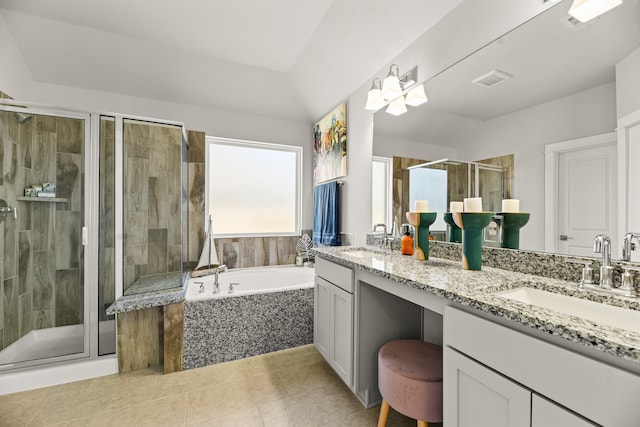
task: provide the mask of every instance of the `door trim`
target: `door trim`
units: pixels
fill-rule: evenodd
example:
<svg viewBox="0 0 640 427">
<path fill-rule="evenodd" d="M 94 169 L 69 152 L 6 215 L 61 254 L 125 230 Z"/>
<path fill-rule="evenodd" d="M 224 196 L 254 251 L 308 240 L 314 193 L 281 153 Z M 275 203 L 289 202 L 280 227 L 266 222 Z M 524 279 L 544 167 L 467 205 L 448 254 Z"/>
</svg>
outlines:
<svg viewBox="0 0 640 427">
<path fill-rule="evenodd" d="M 618 235 L 622 236 L 629 231 L 628 225 L 629 205 L 629 172 L 629 129 L 640 124 L 640 110 L 637 110 L 617 120 L 617 130 L 618 144 L 617 148 L 618 154 L 618 190 L 619 194 L 618 211 Z"/>
<path fill-rule="evenodd" d="M 569 140 L 561 142 L 549 144 L 545 145 L 545 193 L 545 208 L 544 221 L 545 225 L 544 238 L 544 248 L 545 252 L 558 253 L 558 224 L 559 220 L 558 216 L 559 196 L 558 192 L 559 170 L 559 157 L 561 154 L 588 148 L 594 148 L 611 144 L 617 144 L 616 132 L 609 132 L 602 134 Z"/>
</svg>

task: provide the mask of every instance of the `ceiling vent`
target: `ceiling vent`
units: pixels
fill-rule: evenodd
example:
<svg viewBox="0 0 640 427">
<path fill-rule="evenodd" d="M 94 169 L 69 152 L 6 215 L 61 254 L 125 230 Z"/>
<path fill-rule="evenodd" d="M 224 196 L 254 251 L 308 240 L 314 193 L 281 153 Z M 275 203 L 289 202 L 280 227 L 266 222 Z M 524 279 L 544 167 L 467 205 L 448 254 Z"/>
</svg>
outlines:
<svg viewBox="0 0 640 427">
<path fill-rule="evenodd" d="M 473 80 L 472 83 L 480 86 L 489 88 L 501 83 L 513 77 L 513 76 L 509 74 L 502 71 L 497 70 L 493 70 Z"/>
</svg>

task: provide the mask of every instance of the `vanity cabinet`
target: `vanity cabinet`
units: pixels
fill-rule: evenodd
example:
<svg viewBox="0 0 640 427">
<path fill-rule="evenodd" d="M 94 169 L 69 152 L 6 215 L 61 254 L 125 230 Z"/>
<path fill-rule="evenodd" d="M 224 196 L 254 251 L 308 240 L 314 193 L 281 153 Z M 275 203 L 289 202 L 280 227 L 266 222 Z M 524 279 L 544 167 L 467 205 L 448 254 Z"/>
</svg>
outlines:
<svg viewBox="0 0 640 427">
<path fill-rule="evenodd" d="M 443 375 L 446 380 L 445 401 L 452 404 L 448 413 L 447 424 L 460 427 L 473 426 L 518 427 L 530 427 L 531 411 L 531 392 L 516 383 L 450 348 L 445 346 L 443 357 L 445 368 Z"/>
<path fill-rule="evenodd" d="M 532 392 L 532 412 L 531 427 L 547 427 L 551 426 L 574 427 L 592 427 L 595 425 L 587 421 L 564 408 Z"/>
<path fill-rule="evenodd" d="M 445 370 L 444 374 L 447 381 L 445 394 L 447 402 L 454 408 L 448 412 L 447 423 L 460 427 L 472 426 L 513 427 L 548 427 L 552 426 L 573 427 L 591 427 L 595 425 L 576 415 L 564 408 L 532 392 L 521 385 L 448 347 L 444 349 Z"/>
<path fill-rule="evenodd" d="M 353 309 L 354 274 L 352 269 L 318 258 L 315 267 L 316 276 L 315 280 L 314 335 L 314 345 L 341 378 L 351 388 L 353 384 Z"/>
<path fill-rule="evenodd" d="M 500 324 L 479 315 L 449 306 L 444 309 L 444 423 L 451 426 L 570 426 L 580 427 L 597 425 L 616 426 L 640 425 L 640 409 L 635 401 L 640 392 L 640 376 L 528 334 L 504 324 Z M 614 391 L 610 385 L 617 384 Z"/>
</svg>

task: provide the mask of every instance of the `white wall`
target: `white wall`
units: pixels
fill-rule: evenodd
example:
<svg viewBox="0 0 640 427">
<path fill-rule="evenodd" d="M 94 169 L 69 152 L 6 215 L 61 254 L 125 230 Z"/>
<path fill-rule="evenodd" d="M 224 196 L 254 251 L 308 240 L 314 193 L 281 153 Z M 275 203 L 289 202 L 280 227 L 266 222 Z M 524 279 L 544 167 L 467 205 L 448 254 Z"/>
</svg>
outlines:
<svg viewBox="0 0 640 427">
<path fill-rule="evenodd" d="M 458 150 L 452 147 L 448 147 L 422 143 L 405 139 L 383 135 L 376 135 L 373 150 L 373 156 L 391 157 L 395 156 L 421 159 L 431 161 L 447 158 L 456 160 L 460 158 Z"/>
<path fill-rule="evenodd" d="M 183 122 L 187 129 L 205 131 L 207 135 L 221 137 L 269 142 L 303 147 L 303 228 L 312 228 L 312 209 L 313 203 L 312 180 L 312 124 L 287 120 L 277 119 L 243 113 L 168 102 L 150 99 L 56 85 L 38 83 L 33 81 L 0 14 L 0 56 L 2 63 L 0 70 L 0 90 L 21 101 L 37 103 L 95 112 L 111 112 Z"/>
<path fill-rule="evenodd" d="M 532 213 L 530 221 L 521 231 L 521 249 L 544 250 L 544 148 L 546 144 L 554 143 L 613 131 L 616 126 L 616 97 L 615 82 L 604 85 L 516 112 L 485 122 L 475 139 L 469 143 L 466 149 L 462 150 L 463 160 L 474 160 L 510 154 L 514 154 L 515 171 L 514 197 L 521 200 L 521 210 Z"/>
<path fill-rule="evenodd" d="M 27 88 L 32 79 L 29 71 L 24 62 L 22 57 L 13 40 L 13 37 L 7 26 L 2 14 L 0 14 L 0 57 L 2 65 L 0 68 L 0 90 L 13 97 L 12 92 L 31 93 Z"/>
<path fill-rule="evenodd" d="M 640 46 L 622 60 L 616 66 L 616 82 L 618 83 L 617 92 L 617 117 L 622 118 L 640 109 L 640 77 Z"/>
</svg>

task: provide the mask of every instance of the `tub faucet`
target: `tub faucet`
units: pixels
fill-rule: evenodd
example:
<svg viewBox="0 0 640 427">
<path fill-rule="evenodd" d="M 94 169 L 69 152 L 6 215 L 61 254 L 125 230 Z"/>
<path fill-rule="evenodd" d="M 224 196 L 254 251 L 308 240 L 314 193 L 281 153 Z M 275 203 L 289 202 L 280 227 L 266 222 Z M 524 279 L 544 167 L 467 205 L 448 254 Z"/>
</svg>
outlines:
<svg viewBox="0 0 640 427">
<path fill-rule="evenodd" d="M 611 264 L 611 240 L 607 235 L 599 234 L 594 239 L 593 251 L 596 253 L 602 253 L 602 265 L 600 268 L 600 286 L 604 288 L 611 288 L 613 281 L 613 276 L 614 268 Z"/>
<path fill-rule="evenodd" d="M 216 294 L 220 292 L 219 285 L 219 273 L 222 271 L 227 271 L 227 265 L 223 264 L 216 267 L 215 272 L 214 283 L 213 290 L 213 294 Z"/>
<path fill-rule="evenodd" d="M 383 233 L 381 241 L 378 246 L 383 249 L 387 248 L 386 247 L 387 237 L 387 228 L 385 224 L 381 223 L 377 224 L 375 224 L 372 229 L 372 232 L 376 232 L 379 227 L 383 227 Z"/>
<path fill-rule="evenodd" d="M 634 248 L 635 245 L 631 242 L 634 238 L 640 241 L 640 233 L 629 232 L 624 236 L 623 247 L 622 258 L 623 256 L 623 261 L 630 261 L 631 257 L 631 252 Z"/>
</svg>

